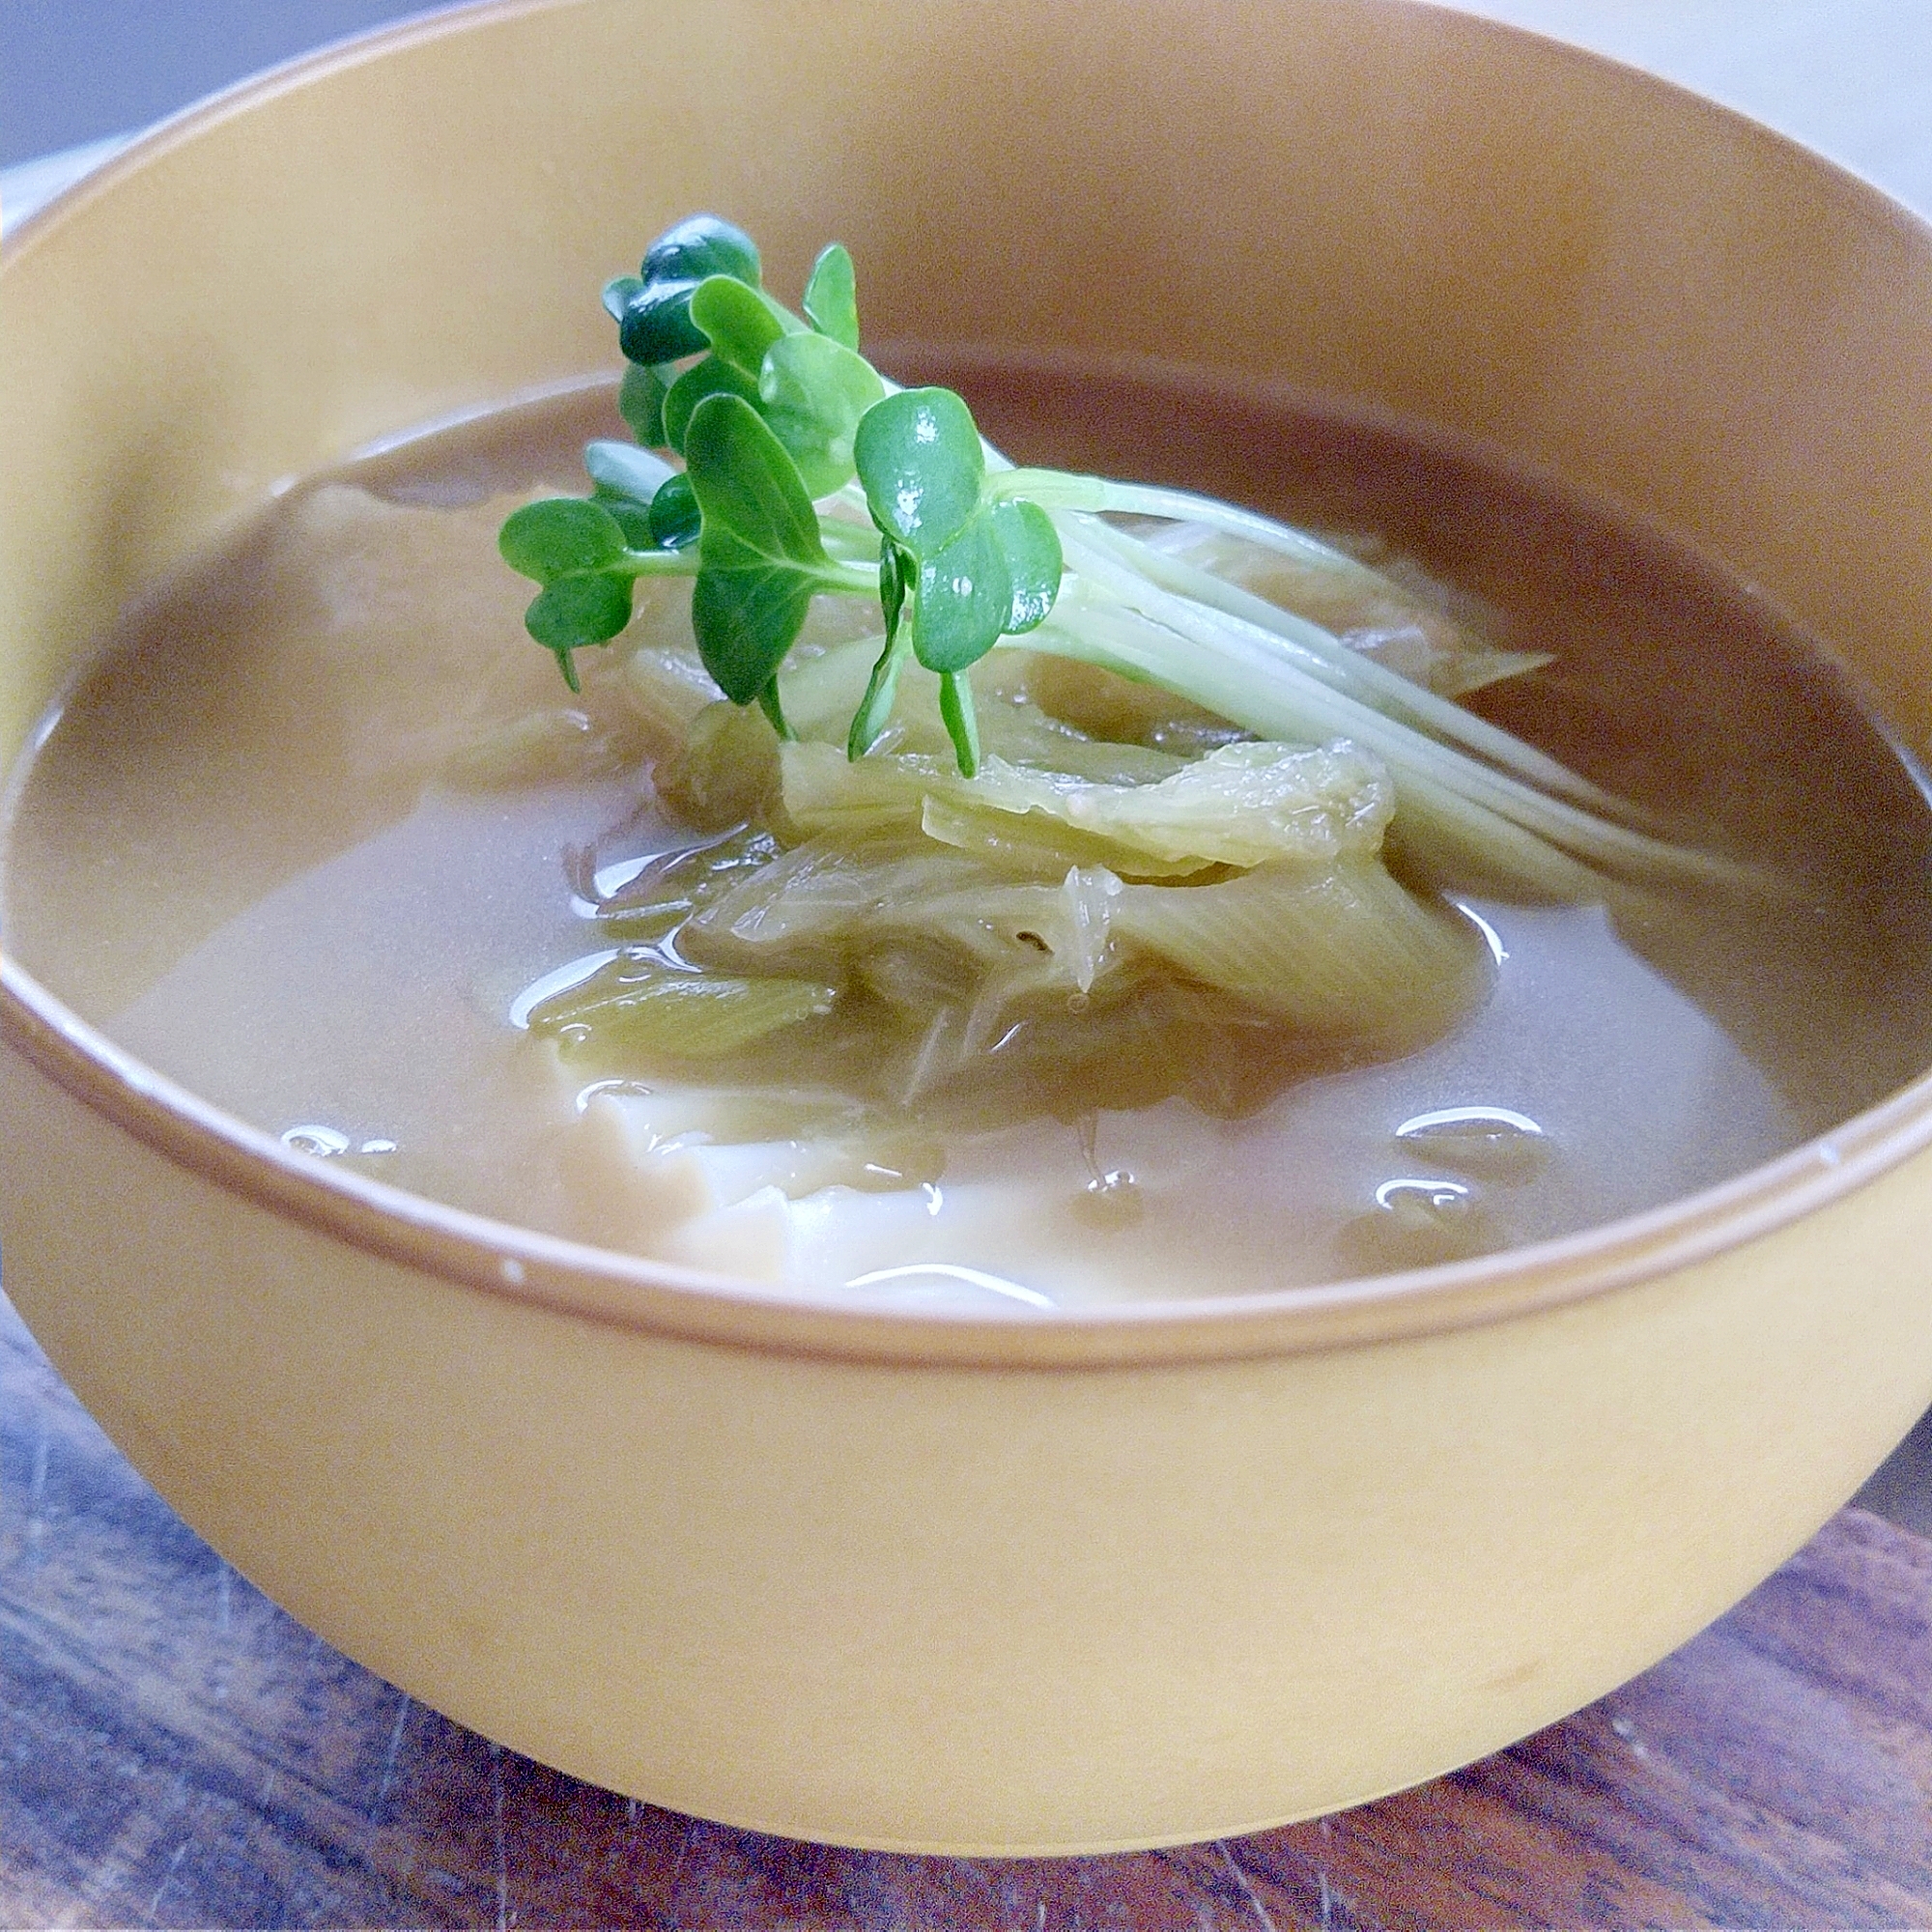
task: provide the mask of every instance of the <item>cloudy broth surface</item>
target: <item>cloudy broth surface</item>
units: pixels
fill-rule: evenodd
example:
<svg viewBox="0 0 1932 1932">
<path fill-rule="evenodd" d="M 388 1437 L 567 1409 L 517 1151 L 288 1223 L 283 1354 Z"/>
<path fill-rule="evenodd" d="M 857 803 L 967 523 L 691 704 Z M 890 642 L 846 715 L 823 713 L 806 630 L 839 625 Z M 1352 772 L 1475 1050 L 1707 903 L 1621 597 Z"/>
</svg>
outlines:
<svg viewBox="0 0 1932 1932">
<path fill-rule="evenodd" d="M 1406 1053 L 1280 1053 L 1224 1106 L 1179 1092 L 1140 1104 L 1114 1074 L 1016 1118 L 857 1119 L 821 1059 L 708 1094 L 689 1075 L 586 1064 L 519 1026 L 537 985 L 610 949 L 590 914 L 648 859 L 699 841 L 657 806 L 620 656 L 584 652 L 585 694 L 573 700 L 520 625 L 527 586 L 497 564 L 493 536 L 509 503 L 538 487 L 579 492 L 584 438 L 618 433 L 602 388 L 429 436 L 291 492 L 255 527 L 133 610 L 14 789 L 3 905 L 9 949 L 55 992 L 156 1068 L 310 1153 L 496 1217 L 841 1299 L 1011 1310 L 1265 1290 L 1462 1257 L 1591 1226 L 1729 1179 L 1871 1104 L 1932 1059 L 1932 823 L 1919 783 L 1821 652 L 1706 563 L 1566 494 L 1453 446 L 1266 393 L 1142 373 L 1106 376 L 923 357 L 921 373 L 962 389 L 988 436 L 1017 458 L 1198 488 L 1347 538 L 1484 610 L 1503 644 L 1554 659 L 1468 701 L 1594 780 L 1785 874 L 1793 890 L 1586 906 L 1513 903 L 1464 880 L 1441 884 L 1493 958 L 1488 994 L 1440 1037 Z M 639 623 L 679 621 L 673 592 Z"/>
</svg>

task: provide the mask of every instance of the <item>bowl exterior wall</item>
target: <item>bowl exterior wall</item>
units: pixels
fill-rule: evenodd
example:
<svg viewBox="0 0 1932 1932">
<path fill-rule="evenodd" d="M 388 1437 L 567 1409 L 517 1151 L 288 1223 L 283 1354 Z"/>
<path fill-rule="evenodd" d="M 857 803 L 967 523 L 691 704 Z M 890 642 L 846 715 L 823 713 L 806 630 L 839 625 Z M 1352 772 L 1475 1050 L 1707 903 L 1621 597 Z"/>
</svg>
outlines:
<svg viewBox="0 0 1932 1932">
<path fill-rule="evenodd" d="M 1932 1393 L 1932 1168 L 1919 1158 L 1760 1240 L 1577 1304 L 1421 1339 L 1183 1365 L 1031 1373 L 854 1361 L 679 1340 L 412 1272 L 165 1159 L 0 1049 L 0 1228 L 10 1293 L 86 1403 L 194 1525 L 298 1616 L 412 1692 L 539 1758 L 649 1799 L 766 1829 L 905 1849 L 1062 1851 L 1198 1837 L 1323 1809 L 1420 1778 L 1532 1729 L 1649 1663 L 1752 1585 L 1846 1496 Z M 594 368 L 611 354 L 594 289 L 668 217 L 712 205 L 753 226 L 783 289 L 831 235 L 853 244 L 872 335 L 1173 359 L 1294 383 L 1479 437 L 1665 521 L 1763 583 L 1841 646 L 1914 745 L 1932 735 L 1932 252 L 1907 218 L 1769 135 L 1634 75 L 1433 10 L 1376 4 L 693 4 L 572 0 L 439 24 L 273 88 L 160 142 L 27 237 L 0 272 L 0 759 L 11 758 L 119 601 L 292 475 L 387 431 Z"/>
<path fill-rule="evenodd" d="M 1672 1649 L 1797 1547 L 1909 1424 L 1925 1395 L 1924 1160 L 1769 1239 L 1652 1284 L 1518 1321 L 1374 1348 L 1155 1369 L 1037 1374 L 811 1359 L 677 1341 L 431 1279 L 291 1224 L 133 1143 L 13 1055 L 0 1055 L 0 1164 L 41 1179 L 0 1198 L 9 1284 L 25 1317 L 111 1435 L 216 1548 L 303 1621 L 416 1697 L 568 1772 L 658 1803 L 766 1831 L 908 1850 L 1065 1853 L 1209 1836 L 1329 1809 L 1437 1774 L 1573 1710 Z"/>
</svg>

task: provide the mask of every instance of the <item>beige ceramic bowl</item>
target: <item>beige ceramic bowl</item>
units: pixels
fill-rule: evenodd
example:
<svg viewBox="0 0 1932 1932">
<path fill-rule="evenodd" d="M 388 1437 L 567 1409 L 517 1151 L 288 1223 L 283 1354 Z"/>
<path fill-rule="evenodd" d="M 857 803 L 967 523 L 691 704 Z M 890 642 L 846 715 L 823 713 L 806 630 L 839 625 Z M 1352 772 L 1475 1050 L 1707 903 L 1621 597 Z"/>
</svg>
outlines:
<svg viewBox="0 0 1932 1932">
<path fill-rule="evenodd" d="M 85 1402 L 191 1523 L 298 1617 L 413 1694 L 517 1748 L 625 1792 L 744 1825 L 879 1847 L 1061 1852 L 1191 1838 L 1293 1818 L 1416 1781 L 1543 1725 L 1660 1658 L 1755 1583 L 1840 1504 L 1932 1395 L 1932 1092 L 1918 1085 L 1818 1145 L 1673 1208 L 1496 1261 L 1248 1300 L 1001 1322 L 828 1312 L 476 1220 L 306 1162 L 129 1063 L 10 962 L 0 1004 L 0 1228 L 9 1292 Z M 394 430 L 608 364 L 593 289 L 669 217 L 717 206 L 754 230 L 785 287 L 827 235 L 853 244 L 877 335 L 1171 355 L 1302 384 L 1486 439 L 1685 531 L 1837 642 L 1914 746 L 1932 736 L 1932 257 L 1926 231 L 1873 192 L 1762 130 L 1646 77 L 1519 34 L 1397 0 L 928 0 L 919 7 L 840 0 L 566 0 L 452 14 L 296 68 L 172 126 L 21 236 L 0 270 L 0 758 L 12 760 L 120 601 L 295 474 Z M 1208 264 L 1223 294 L 1191 310 L 1175 290 Z"/>
</svg>

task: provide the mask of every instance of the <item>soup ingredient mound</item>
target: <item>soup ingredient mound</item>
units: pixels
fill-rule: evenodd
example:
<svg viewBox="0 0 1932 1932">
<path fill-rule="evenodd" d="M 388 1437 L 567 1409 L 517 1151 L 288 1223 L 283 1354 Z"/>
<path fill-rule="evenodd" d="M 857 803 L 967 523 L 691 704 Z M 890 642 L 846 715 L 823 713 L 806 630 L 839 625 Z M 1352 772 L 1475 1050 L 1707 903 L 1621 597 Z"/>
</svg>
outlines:
<svg viewBox="0 0 1932 1932">
<path fill-rule="evenodd" d="M 756 246 L 729 222 L 699 214 L 673 227 L 603 294 L 630 366 L 619 402 L 641 446 L 596 441 L 585 451 L 593 496 L 530 502 L 509 517 L 499 535 L 503 558 L 541 585 L 526 622 L 576 688 L 575 651 L 613 639 L 630 625 L 639 579 L 689 577 L 692 625 L 705 670 L 730 702 L 761 708 L 780 740 L 796 735 L 779 677 L 816 599 L 862 599 L 877 608 L 884 635 L 842 735 L 855 763 L 879 744 L 909 662 L 937 676 L 937 707 L 960 775 L 975 778 L 984 752 L 970 668 L 1015 641 L 1167 691 L 1264 740 L 1320 744 L 1342 737 L 1381 762 L 1396 785 L 1406 845 L 1421 859 L 1480 860 L 1499 875 L 1562 897 L 1592 897 L 1599 871 L 1626 877 L 1724 876 L 1721 860 L 1659 838 L 1645 816 L 1434 690 L 1210 566 L 1198 550 L 1122 525 L 1152 521 L 1279 555 L 1303 573 L 1373 594 L 1392 588 L 1349 554 L 1262 517 L 1185 493 L 1012 466 L 981 439 L 966 402 L 948 388 L 896 389 L 860 355 L 853 262 L 838 243 L 817 258 L 797 315 L 764 291 Z M 1455 689 L 1525 667 L 1499 654 Z"/>
</svg>

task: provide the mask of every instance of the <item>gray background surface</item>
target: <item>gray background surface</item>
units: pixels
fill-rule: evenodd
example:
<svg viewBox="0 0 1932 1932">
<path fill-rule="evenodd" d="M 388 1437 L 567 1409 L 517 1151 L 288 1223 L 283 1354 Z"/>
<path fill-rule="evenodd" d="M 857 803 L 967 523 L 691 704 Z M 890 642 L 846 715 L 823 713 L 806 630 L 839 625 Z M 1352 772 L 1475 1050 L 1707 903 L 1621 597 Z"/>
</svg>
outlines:
<svg viewBox="0 0 1932 1932">
<path fill-rule="evenodd" d="M 1923 0 L 1464 0 L 1471 10 L 1594 46 L 1738 105 L 1865 174 L 1920 209 L 1932 211 L 1932 7 Z M 341 36 L 428 8 L 402 0 L 0 0 L 0 166 L 143 125 L 252 71 Z M 640 34 L 651 32 L 654 11 L 647 0 L 637 0 Z"/>
<path fill-rule="evenodd" d="M 242 76 L 337 38 L 425 9 L 403 0 L 0 0 L 0 168 L 80 142 L 138 128 Z"/>
</svg>

